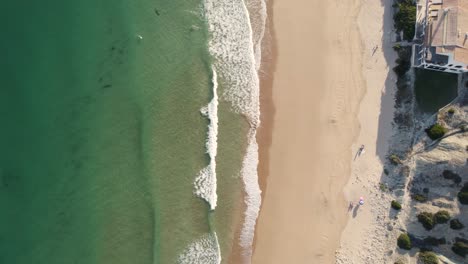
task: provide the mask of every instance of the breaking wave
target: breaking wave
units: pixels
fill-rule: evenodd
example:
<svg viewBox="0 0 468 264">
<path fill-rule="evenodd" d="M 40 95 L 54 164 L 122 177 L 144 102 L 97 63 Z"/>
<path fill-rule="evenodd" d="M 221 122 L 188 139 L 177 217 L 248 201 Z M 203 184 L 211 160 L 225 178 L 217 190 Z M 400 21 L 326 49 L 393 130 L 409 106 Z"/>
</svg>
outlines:
<svg viewBox="0 0 468 264">
<path fill-rule="evenodd" d="M 216 166 L 217 147 L 218 127 L 218 100 L 217 89 L 218 87 L 216 70 L 213 67 L 212 71 L 213 97 L 209 104 L 200 110 L 203 115 L 208 117 L 210 121 L 208 128 L 208 134 L 206 144 L 206 149 L 210 159 L 209 165 L 201 170 L 197 176 L 194 183 L 194 194 L 206 200 L 210 205 L 211 210 L 215 210 L 217 203 L 217 195 L 216 191 L 217 189 Z"/>
<path fill-rule="evenodd" d="M 247 117 L 250 127 L 247 140 L 248 144 L 242 165 L 241 176 L 244 184 L 246 209 L 244 222 L 240 238 L 240 243 L 243 248 L 246 259 L 250 259 L 256 220 L 259 212 L 261 201 L 261 191 L 259 187 L 257 170 L 258 162 L 258 146 L 256 140 L 256 131 L 260 123 L 259 86 L 258 70 L 260 69 L 261 57 L 261 42 L 263 37 L 266 18 L 266 9 L 264 0 L 249 0 L 245 2 L 241 0 L 205 0 L 204 7 L 205 15 L 211 37 L 209 44 L 209 50 L 214 59 L 214 64 L 220 77 L 226 85 L 221 98 L 230 102 L 234 111 Z"/>
<path fill-rule="evenodd" d="M 210 233 L 205 235 L 204 235 L 189 245 L 187 247 L 179 256 L 177 263 L 180 264 L 221 264 L 221 255 L 219 247 L 218 239 L 216 233 Z"/>
</svg>

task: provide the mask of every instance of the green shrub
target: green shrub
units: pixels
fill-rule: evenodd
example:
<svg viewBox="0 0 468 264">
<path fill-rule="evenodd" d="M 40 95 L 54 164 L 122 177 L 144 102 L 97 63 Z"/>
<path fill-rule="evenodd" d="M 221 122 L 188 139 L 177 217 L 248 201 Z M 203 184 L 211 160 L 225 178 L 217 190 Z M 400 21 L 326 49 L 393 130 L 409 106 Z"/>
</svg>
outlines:
<svg viewBox="0 0 468 264">
<path fill-rule="evenodd" d="M 447 112 L 451 115 L 453 115 L 455 113 L 455 109 L 454 108 L 450 108 Z"/>
<path fill-rule="evenodd" d="M 402 208 L 401 204 L 397 201 L 393 200 L 391 203 L 391 207 L 396 210 L 400 210 Z"/>
<path fill-rule="evenodd" d="M 458 194 L 458 198 L 461 204 L 463 204 L 467 205 L 468 203 L 468 183 L 465 183 L 464 185 Z"/>
<path fill-rule="evenodd" d="M 422 194 L 416 194 L 412 196 L 413 200 L 415 200 L 419 202 L 426 202 L 427 200 L 427 196 L 426 196 Z"/>
<path fill-rule="evenodd" d="M 430 236 L 427 237 L 422 240 L 425 245 L 436 246 L 444 244 L 446 244 L 446 239 L 444 238 L 438 238 Z"/>
<path fill-rule="evenodd" d="M 468 192 L 468 182 L 465 182 L 461 190 L 461 191 L 466 192 Z"/>
<path fill-rule="evenodd" d="M 468 192 L 459 192 L 458 194 L 458 198 L 461 204 L 468 204 Z"/>
<path fill-rule="evenodd" d="M 459 184 L 461 182 L 462 178 L 457 174 L 449 170 L 444 170 L 442 174 L 442 176 L 446 179 L 452 180 L 454 183 Z"/>
<path fill-rule="evenodd" d="M 435 124 L 425 130 L 428 136 L 433 140 L 439 139 L 440 138 L 444 136 L 447 131 L 447 129 L 443 126 L 439 124 Z"/>
<path fill-rule="evenodd" d="M 434 252 L 428 251 L 424 251 L 426 252 L 420 252 L 418 257 L 419 261 L 423 264 L 438 264 L 439 262 L 439 260 L 437 256 Z"/>
<path fill-rule="evenodd" d="M 430 230 L 434 227 L 433 214 L 428 212 L 423 212 L 417 215 L 418 220 L 423 226 L 426 230 Z"/>
<path fill-rule="evenodd" d="M 458 219 L 452 219 L 450 222 L 450 228 L 454 229 L 455 230 L 459 230 L 465 227 L 464 226 Z"/>
<path fill-rule="evenodd" d="M 451 248 L 454 253 L 460 256 L 465 257 L 468 253 L 468 244 L 465 243 L 461 241 L 457 241 Z"/>
<path fill-rule="evenodd" d="M 412 0 L 405 0 L 398 3 L 397 2 L 398 12 L 394 14 L 394 27 L 399 31 L 403 31 L 404 39 L 410 41 L 412 40 L 415 34 L 416 10 L 416 6 Z"/>
<path fill-rule="evenodd" d="M 379 186 L 380 190 L 384 192 L 385 192 L 389 189 L 388 188 L 384 183 L 380 183 Z"/>
<path fill-rule="evenodd" d="M 446 223 L 450 220 L 450 216 L 449 212 L 445 210 L 440 210 L 442 211 L 438 211 L 434 216 L 434 219 L 435 223 L 440 224 Z"/>
<path fill-rule="evenodd" d="M 410 68 L 410 64 L 406 63 L 406 61 L 400 61 L 398 60 L 396 61 L 397 65 L 392 69 L 399 78 L 403 77 Z"/>
<path fill-rule="evenodd" d="M 398 247 L 403 249 L 410 250 L 412 246 L 411 244 L 411 240 L 408 234 L 403 233 L 405 234 L 402 234 L 398 237 L 397 242 Z"/>
<path fill-rule="evenodd" d="M 394 165 L 397 165 L 402 163 L 401 159 L 395 154 L 393 154 L 389 156 L 389 158 L 390 162 Z"/>
<path fill-rule="evenodd" d="M 396 261 L 395 260 L 394 264 L 407 264 L 403 261 L 405 260 L 400 259 Z"/>
</svg>

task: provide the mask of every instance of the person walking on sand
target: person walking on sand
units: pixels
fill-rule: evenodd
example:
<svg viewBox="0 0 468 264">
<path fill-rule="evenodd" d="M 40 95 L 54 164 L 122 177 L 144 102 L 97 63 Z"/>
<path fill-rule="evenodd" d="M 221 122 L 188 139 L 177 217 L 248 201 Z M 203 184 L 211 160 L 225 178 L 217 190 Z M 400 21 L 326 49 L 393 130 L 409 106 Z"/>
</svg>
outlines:
<svg viewBox="0 0 468 264">
<path fill-rule="evenodd" d="M 364 150 L 365 146 L 363 145 L 362 144 L 359 150 L 359 155 L 363 154 L 364 152 Z"/>
<path fill-rule="evenodd" d="M 362 197 L 360 197 L 359 201 L 359 205 L 364 205 L 364 198 Z"/>
<path fill-rule="evenodd" d="M 361 146 L 356 153 L 354 160 L 358 157 L 363 153 L 364 153 L 364 149 L 365 147 L 366 146 L 362 145 Z"/>
</svg>

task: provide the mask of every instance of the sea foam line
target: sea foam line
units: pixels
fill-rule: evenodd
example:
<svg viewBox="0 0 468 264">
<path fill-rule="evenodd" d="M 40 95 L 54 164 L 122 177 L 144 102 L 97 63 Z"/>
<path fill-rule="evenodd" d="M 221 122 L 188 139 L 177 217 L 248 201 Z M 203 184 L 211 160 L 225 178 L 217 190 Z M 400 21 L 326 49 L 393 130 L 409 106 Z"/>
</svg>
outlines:
<svg viewBox="0 0 468 264">
<path fill-rule="evenodd" d="M 244 221 L 240 237 L 240 244 L 243 248 L 246 259 L 250 261 L 255 225 L 261 202 L 261 191 L 259 187 L 257 170 L 258 162 L 258 146 L 256 140 L 256 130 L 260 124 L 259 85 L 258 70 L 260 66 L 260 59 L 261 55 L 259 45 L 263 36 L 257 36 L 255 43 L 247 5 L 241 0 L 205 0 L 204 9 L 211 36 L 209 44 L 209 51 L 215 60 L 214 64 L 222 80 L 227 84 L 223 93 L 222 98 L 230 102 L 234 111 L 247 117 L 250 127 L 247 139 L 248 144 L 242 165 L 241 174 L 244 183 L 246 208 Z M 266 12 L 260 20 L 263 27 L 266 19 Z M 264 9 L 264 1 L 259 6 Z M 259 34 L 263 34 L 264 30 L 260 29 Z"/>
<path fill-rule="evenodd" d="M 221 255 L 217 236 L 215 232 L 204 235 L 195 241 L 188 245 L 184 251 L 179 255 L 177 262 L 179 264 L 220 264 L 222 259 L 221 260 Z"/>
<path fill-rule="evenodd" d="M 246 5 L 250 22 L 252 33 L 252 41 L 256 65 L 256 70 L 259 71 L 261 66 L 262 50 L 262 43 L 265 33 L 266 25 L 267 11 L 266 0 L 245 0 Z"/>
<path fill-rule="evenodd" d="M 216 164 L 217 148 L 218 126 L 218 100 L 217 89 L 218 87 L 216 69 L 213 66 L 212 71 L 213 98 L 208 104 L 200 110 L 203 115 L 208 117 L 210 123 L 208 127 L 208 131 L 206 143 L 206 149 L 210 159 L 209 165 L 201 170 L 195 179 L 194 186 L 194 194 L 206 200 L 210 205 L 211 210 L 215 210 L 217 203 L 217 187 Z"/>
</svg>

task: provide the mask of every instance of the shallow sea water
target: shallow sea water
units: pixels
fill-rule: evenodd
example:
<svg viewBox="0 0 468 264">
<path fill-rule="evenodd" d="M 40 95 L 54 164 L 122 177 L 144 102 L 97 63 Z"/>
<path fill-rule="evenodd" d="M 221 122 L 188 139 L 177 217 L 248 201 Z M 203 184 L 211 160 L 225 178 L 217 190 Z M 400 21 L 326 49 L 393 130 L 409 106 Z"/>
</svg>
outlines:
<svg viewBox="0 0 468 264">
<path fill-rule="evenodd" d="M 0 263 L 174 263 L 180 253 L 188 244 L 204 234 L 217 230 L 222 251 L 229 252 L 233 238 L 231 225 L 222 226 L 238 213 L 241 185 L 239 176 L 246 123 L 242 117 L 231 112 L 226 104 L 220 104 L 219 142 L 227 142 L 219 147 L 218 204 L 220 211 L 210 212 L 208 203 L 192 194 L 195 175 L 210 162 L 205 147 L 208 120 L 199 111 L 212 97 L 212 80 L 211 59 L 207 49 L 207 29 L 201 14 L 201 1 L 168 1 L 159 3 L 152 1 L 70 1 L 46 0 L 26 4 L 19 1 L 4 2 L 0 21 L 4 37 L 0 45 L 5 54 L 1 65 L 0 110 L 0 252 Z"/>
</svg>

